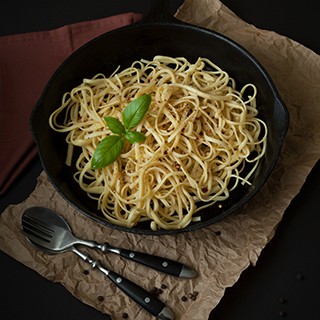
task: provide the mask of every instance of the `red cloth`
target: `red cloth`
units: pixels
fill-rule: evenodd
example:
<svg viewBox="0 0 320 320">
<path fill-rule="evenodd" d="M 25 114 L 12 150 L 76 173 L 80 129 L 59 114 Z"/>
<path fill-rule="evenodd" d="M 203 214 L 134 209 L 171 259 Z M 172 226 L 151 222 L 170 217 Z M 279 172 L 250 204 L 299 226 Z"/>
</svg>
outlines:
<svg viewBox="0 0 320 320">
<path fill-rule="evenodd" d="M 133 13 L 127 13 L 92 21 L 77 23 L 48 31 L 27 33 L 0 37 L 0 164 L 0 194 L 4 193 L 15 179 L 27 166 L 37 153 L 29 127 L 29 119 L 30 113 L 50 77 L 63 60 L 69 56 L 73 51 L 88 41 L 99 35 L 117 28 L 137 22 L 143 17 L 139 14 Z"/>
</svg>

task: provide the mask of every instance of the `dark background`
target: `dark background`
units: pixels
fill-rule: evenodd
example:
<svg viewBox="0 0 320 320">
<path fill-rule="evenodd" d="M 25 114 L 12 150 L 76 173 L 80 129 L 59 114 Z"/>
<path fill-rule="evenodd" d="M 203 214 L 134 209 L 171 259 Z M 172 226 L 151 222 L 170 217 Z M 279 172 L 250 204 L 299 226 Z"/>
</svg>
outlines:
<svg viewBox="0 0 320 320">
<path fill-rule="evenodd" d="M 320 284 L 320 241 L 319 237 L 320 219 L 320 165 L 319 161 L 312 171 L 298 196 L 294 199 L 286 211 L 275 236 L 263 251 L 256 266 L 248 268 L 233 287 L 226 290 L 226 294 L 211 314 L 210 319 L 219 320 L 270 320 L 284 318 L 290 320 L 320 320 L 320 314 L 318 288 Z M 50 282 L 6 255 L 0 251 L 0 318 L 8 320 L 27 318 L 37 319 L 83 320 L 107 320 L 107 316 L 77 300 L 60 285 Z M 98 0 L 30 1 L 7 1 L 2 6 L 0 12 L 0 35 L 53 29 L 71 23 L 94 19 L 131 11 L 147 14 L 151 6 L 152 0 Z M 297 41 L 319 54 L 320 50 L 319 31 L 319 19 L 315 0 L 306 0 L 302 2 L 283 0 L 223 0 L 222 2 L 241 18 L 259 28 L 271 30 Z M 35 186 L 37 176 L 42 170 L 38 157 L 0 200 L 0 213 L 8 204 L 21 202 L 31 193 Z M 170 1 L 170 11 L 175 12 L 183 0 Z"/>
</svg>

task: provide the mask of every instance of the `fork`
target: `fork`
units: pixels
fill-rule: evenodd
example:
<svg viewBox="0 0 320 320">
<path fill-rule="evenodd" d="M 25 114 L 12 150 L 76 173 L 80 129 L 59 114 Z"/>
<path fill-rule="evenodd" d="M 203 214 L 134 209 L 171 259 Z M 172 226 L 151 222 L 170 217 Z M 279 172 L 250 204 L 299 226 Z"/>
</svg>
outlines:
<svg viewBox="0 0 320 320">
<path fill-rule="evenodd" d="M 94 241 L 84 240 L 75 237 L 72 232 L 70 227 L 66 221 L 59 215 L 50 209 L 42 207 L 31 207 L 26 210 L 23 216 L 24 228 L 28 228 L 29 231 L 35 231 L 31 229 L 37 228 L 38 232 L 38 241 L 45 242 L 46 246 L 53 250 L 55 250 L 57 246 L 62 249 L 64 249 L 72 245 L 79 244 L 98 249 L 105 253 L 110 252 L 117 254 L 123 257 L 168 274 L 184 278 L 192 278 L 196 276 L 196 272 L 189 267 L 179 262 L 169 259 L 136 251 L 117 248 L 113 247 L 107 243 L 101 244 Z"/>
</svg>

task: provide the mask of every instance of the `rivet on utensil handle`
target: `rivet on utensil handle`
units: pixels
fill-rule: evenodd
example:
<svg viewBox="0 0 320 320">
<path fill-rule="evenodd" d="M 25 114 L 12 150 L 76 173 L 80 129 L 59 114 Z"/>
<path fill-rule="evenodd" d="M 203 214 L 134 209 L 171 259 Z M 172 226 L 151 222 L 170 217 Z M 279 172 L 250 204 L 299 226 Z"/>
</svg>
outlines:
<svg viewBox="0 0 320 320">
<path fill-rule="evenodd" d="M 156 298 L 151 295 L 150 293 L 129 280 L 120 276 L 116 273 L 110 270 L 108 277 L 123 291 L 131 298 L 135 301 L 142 307 L 152 314 L 160 319 L 170 319 L 174 319 L 174 316 L 171 310 L 162 302 Z"/>
<path fill-rule="evenodd" d="M 197 275 L 195 271 L 189 267 L 179 262 L 169 259 L 162 257 L 157 256 L 135 251 L 123 249 L 120 249 L 119 254 L 124 257 L 133 261 L 165 273 L 179 277 L 186 278 L 193 278 Z"/>
</svg>

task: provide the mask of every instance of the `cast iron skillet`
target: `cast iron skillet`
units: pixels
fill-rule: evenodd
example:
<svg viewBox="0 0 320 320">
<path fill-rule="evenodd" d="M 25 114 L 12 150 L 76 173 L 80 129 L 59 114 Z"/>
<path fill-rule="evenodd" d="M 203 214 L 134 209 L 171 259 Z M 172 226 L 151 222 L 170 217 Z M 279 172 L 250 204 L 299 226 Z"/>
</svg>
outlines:
<svg viewBox="0 0 320 320">
<path fill-rule="evenodd" d="M 270 78 L 262 66 L 250 53 L 233 41 L 218 33 L 202 28 L 180 22 L 170 15 L 163 4 L 151 13 L 138 24 L 128 26 L 102 35 L 84 45 L 64 61 L 51 78 L 32 112 L 30 120 L 31 130 L 38 149 L 43 167 L 53 185 L 65 200 L 81 212 L 96 221 L 112 228 L 128 232 L 157 235 L 166 234 L 172 234 L 184 231 L 191 231 L 208 226 L 236 212 L 262 188 L 273 169 L 278 158 L 288 126 L 289 119 L 287 110 Z M 260 116 L 267 124 L 269 133 L 268 138 L 266 155 L 255 173 L 250 187 L 240 187 L 230 194 L 230 198 L 223 202 L 222 209 L 215 205 L 200 212 L 201 222 L 193 223 L 181 230 L 166 230 L 152 231 L 148 223 L 139 225 L 132 229 L 121 227 L 110 223 L 104 220 L 102 214 L 98 212 L 96 202 L 90 199 L 79 187 L 73 178 L 74 169 L 65 166 L 66 146 L 63 134 L 54 132 L 48 125 L 48 119 L 50 115 L 60 104 L 63 93 L 80 84 L 85 77 L 91 77 L 100 72 L 110 75 L 119 64 L 123 68 L 127 67 L 134 61 L 142 58 L 151 59 L 156 55 L 166 55 L 174 57 L 182 56 L 193 62 L 200 56 L 209 58 L 232 76 L 240 87 L 249 82 L 255 84 L 258 90 L 258 101 Z"/>
</svg>

